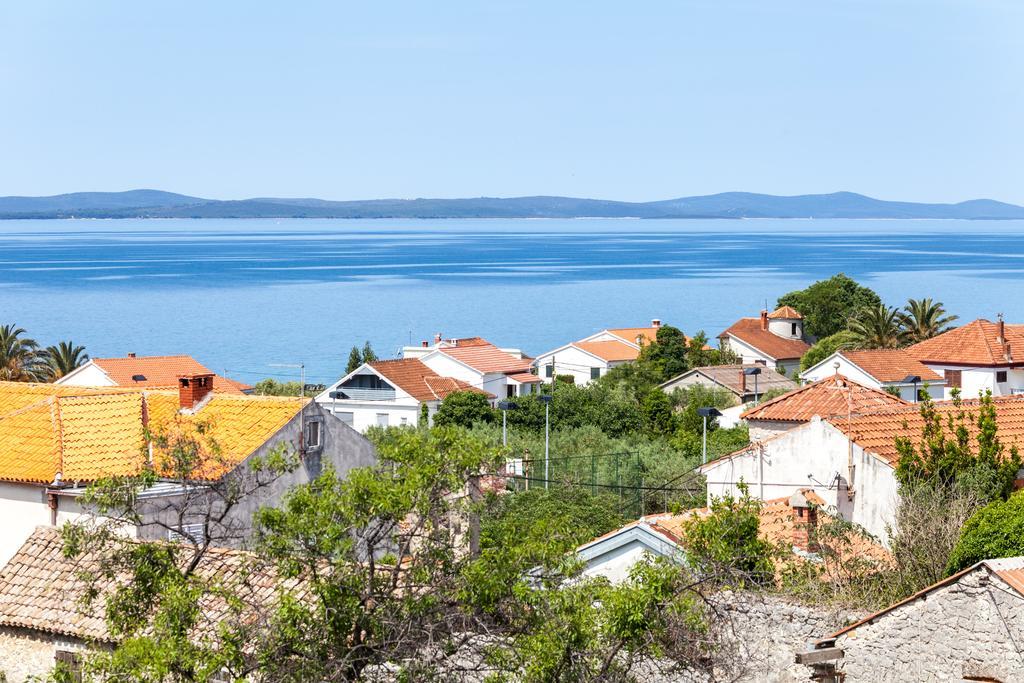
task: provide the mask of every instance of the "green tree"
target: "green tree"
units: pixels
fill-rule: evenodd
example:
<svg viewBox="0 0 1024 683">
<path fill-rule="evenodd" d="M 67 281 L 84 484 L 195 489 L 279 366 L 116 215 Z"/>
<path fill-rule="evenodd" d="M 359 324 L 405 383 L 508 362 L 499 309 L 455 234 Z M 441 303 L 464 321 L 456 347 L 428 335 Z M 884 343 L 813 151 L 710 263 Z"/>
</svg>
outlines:
<svg viewBox="0 0 1024 683">
<path fill-rule="evenodd" d="M 976 511 L 963 526 L 958 543 L 950 555 L 947 567 L 947 573 L 951 574 L 966 568 L 981 560 L 1024 555 L 1024 493 L 1017 493 L 1004 500 L 996 500 Z"/>
<path fill-rule="evenodd" d="M 45 379 L 45 368 L 41 360 L 38 343 L 33 339 L 25 337 L 25 330 L 12 324 L 0 326 L 0 381 L 16 381 L 21 382 L 40 381 Z"/>
<path fill-rule="evenodd" d="M 47 347 L 42 354 L 46 367 L 48 378 L 52 381 L 60 378 L 88 362 L 89 358 L 83 346 L 78 346 L 70 341 L 61 341 L 58 345 Z"/>
<path fill-rule="evenodd" d="M 496 410 L 492 408 L 486 394 L 470 391 L 457 391 L 448 395 L 442 402 L 434 416 L 434 425 L 438 427 L 445 426 L 459 426 L 468 428 L 478 423 L 493 423 L 498 421 L 499 417 Z"/>
<path fill-rule="evenodd" d="M 691 338 L 687 346 L 687 365 L 690 369 L 717 365 L 740 364 L 742 361 L 739 355 L 727 349 L 709 348 L 707 334 L 702 330 Z"/>
<path fill-rule="evenodd" d="M 266 378 L 257 382 L 254 387 L 254 392 L 256 395 L 275 396 L 300 396 L 302 389 L 300 382 L 296 381 L 292 381 L 282 382 L 272 378 Z"/>
<path fill-rule="evenodd" d="M 774 547 L 759 536 L 761 501 L 750 497 L 744 487 L 739 498 L 728 495 L 712 499 L 708 516 L 692 516 L 683 526 L 683 541 L 688 561 L 699 574 L 715 576 L 722 582 L 741 585 L 748 582 L 756 584 L 768 582 L 772 578 Z"/>
<path fill-rule="evenodd" d="M 950 329 L 952 323 L 959 318 L 955 315 L 947 315 L 942 303 L 933 301 L 930 297 L 917 300 L 909 299 L 903 310 L 901 317 L 901 323 L 904 328 L 907 342 L 913 344 L 936 336 Z"/>
<path fill-rule="evenodd" d="M 363 359 L 361 351 L 357 346 L 353 346 L 350 351 L 345 372 L 346 375 L 352 372 L 358 368 L 363 364 Z"/>
<path fill-rule="evenodd" d="M 832 335 L 823 338 L 814 343 L 801 358 L 800 369 L 806 370 L 838 351 L 858 348 L 858 338 L 856 334 L 848 330 L 843 330 Z"/>
<path fill-rule="evenodd" d="M 656 388 L 649 391 L 643 400 L 640 407 L 644 428 L 653 434 L 664 435 L 669 435 L 675 431 L 676 423 L 671 400 L 661 389 Z"/>
<path fill-rule="evenodd" d="M 636 363 L 650 366 L 659 382 L 667 380 L 680 374 L 687 370 L 687 357 L 690 351 L 685 335 L 676 327 L 669 325 L 663 325 L 658 328 L 655 342 L 643 347 Z"/>
<path fill-rule="evenodd" d="M 778 299 L 778 306 L 792 306 L 804 316 L 804 333 L 818 339 L 827 337 L 846 329 L 850 320 L 858 316 L 862 309 L 876 307 L 881 304 L 881 299 L 873 290 L 858 283 L 844 274 L 840 273 L 830 278 L 816 282 L 804 289 L 789 292 Z"/>
<path fill-rule="evenodd" d="M 865 349 L 894 349 L 903 346 L 906 339 L 905 332 L 902 326 L 902 316 L 898 309 L 879 304 L 878 306 L 862 309 L 857 317 L 850 322 L 849 329 L 852 334 L 856 348 Z"/>
<path fill-rule="evenodd" d="M 365 341 L 361 354 L 363 364 L 364 363 L 370 363 L 378 360 L 378 356 L 374 351 L 369 341 Z"/>
</svg>

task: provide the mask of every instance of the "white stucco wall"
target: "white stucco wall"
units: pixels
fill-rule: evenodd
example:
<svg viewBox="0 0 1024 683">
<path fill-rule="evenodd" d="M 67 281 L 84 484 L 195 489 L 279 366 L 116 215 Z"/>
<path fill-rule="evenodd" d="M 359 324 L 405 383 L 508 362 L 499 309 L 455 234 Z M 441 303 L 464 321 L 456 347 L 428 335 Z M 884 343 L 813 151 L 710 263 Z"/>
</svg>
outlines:
<svg viewBox="0 0 1024 683">
<path fill-rule="evenodd" d="M 741 340 L 734 337 L 723 337 L 721 343 L 722 347 L 732 351 L 740 356 L 743 364 L 761 363 L 772 369 L 778 369 L 788 377 L 792 378 L 794 371 L 799 368 L 799 358 L 781 361 L 770 358 L 758 350 L 752 347 Z"/>
<path fill-rule="evenodd" d="M 762 441 L 793 429 L 800 426 L 805 423 L 788 421 L 768 420 L 760 420 L 748 419 L 747 421 L 749 432 L 749 437 L 751 441 Z"/>
<path fill-rule="evenodd" d="M 754 444 L 743 454 L 708 465 L 703 470 L 706 476 L 708 497 L 739 494 L 738 485 L 741 480 L 748 485 L 750 496 L 766 500 L 789 496 L 799 489 L 812 488 L 844 519 L 861 525 L 884 543 L 888 537 L 887 526 L 893 524 L 897 499 L 897 485 L 892 467 L 853 444 L 852 450 L 854 469 L 852 502 L 847 494 L 849 441 L 842 432 L 826 422 L 816 418 L 810 422 L 769 441 Z"/>
<path fill-rule="evenodd" d="M 65 376 L 55 381 L 56 384 L 63 384 L 73 386 L 114 386 L 115 384 L 94 362 L 90 362 Z"/>
<path fill-rule="evenodd" d="M 769 319 L 768 324 L 768 330 L 777 336 L 789 339 L 802 339 L 802 321 L 798 320 L 784 319 Z M 793 325 L 796 324 L 796 334 L 793 333 Z"/>
<path fill-rule="evenodd" d="M 387 415 L 388 426 L 417 426 L 420 413 L 420 403 L 407 397 L 403 399 L 396 399 L 392 401 L 356 401 L 337 399 L 328 399 L 324 401 L 317 401 L 324 409 L 340 418 L 345 413 L 351 413 L 353 420 L 351 426 L 357 431 L 364 434 L 369 427 L 378 426 L 378 415 Z"/>
<path fill-rule="evenodd" d="M 834 353 L 816 365 L 801 373 L 800 377 L 806 382 L 814 382 L 834 376 L 837 370 L 834 364 L 839 363 L 838 372 L 849 379 L 868 387 L 878 389 L 882 388 L 882 384 L 838 353 Z"/>
<path fill-rule="evenodd" d="M 460 362 L 443 353 L 435 351 L 420 358 L 420 360 L 440 376 L 456 378 L 478 388 L 483 388 L 483 375 Z"/>
<path fill-rule="evenodd" d="M 555 351 L 539 355 L 533 363 L 537 369 L 538 375 L 544 382 L 549 383 L 553 379 L 548 377 L 546 368 L 551 365 L 553 358 L 555 366 L 554 373 L 558 375 L 573 375 L 576 385 L 584 385 L 591 382 L 591 368 L 599 368 L 601 375 L 605 374 L 610 365 L 605 361 L 585 352 L 578 348 L 570 346 Z"/>
<path fill-rule="evenodd" d="M 585 565 L 581 573 L 582 578 L 603 577 L 615 584 L 628 579 L 631 570 L 638 562 L 659 557 L 682 560 L 681 549 L 659 533 L 654 532 L 646 523 L 641 522 L 579 549 L 579 556 Z"/>
</svg>

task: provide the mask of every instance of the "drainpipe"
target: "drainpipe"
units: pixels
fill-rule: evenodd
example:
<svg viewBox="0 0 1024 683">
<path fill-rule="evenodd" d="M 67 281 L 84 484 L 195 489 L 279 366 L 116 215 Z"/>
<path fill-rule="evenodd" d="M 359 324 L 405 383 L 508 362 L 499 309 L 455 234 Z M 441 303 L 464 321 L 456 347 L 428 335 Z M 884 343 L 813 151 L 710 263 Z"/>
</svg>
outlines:
<svg viewBox="0 0 1024 683">
<path fill-rule="evenodd" d="M 47 492 L 48 506 L 50 510 L 50 526 L 57 526 L 58 510 L 59 505 L 57 493 L 52 492 Z"/>
</svg>

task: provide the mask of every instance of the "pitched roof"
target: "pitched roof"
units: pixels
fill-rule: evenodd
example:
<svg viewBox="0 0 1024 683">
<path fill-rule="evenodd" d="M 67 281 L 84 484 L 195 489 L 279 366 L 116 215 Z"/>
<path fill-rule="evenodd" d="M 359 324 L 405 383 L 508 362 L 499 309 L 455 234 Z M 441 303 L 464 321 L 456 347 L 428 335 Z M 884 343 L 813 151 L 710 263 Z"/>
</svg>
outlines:
<svg viewBox="0 0 1024 683">
<path fill-rule="evenodd" d="M 646 345 L 656 341 L 657 332 L 660 327 L 648 326 L 650 327 L 616 328 L 605 329 L 605 331 L 623 339 L 632 344 L 636 343 L 637 337 L 641 337 Z"/>
<path fill-rule="evenodd" d="M 500 373 L 529 372 L 531 360 L 519 358 L 512 354 L 499 349 L 491 343 L 486 343 L 467 346 L 460 346 L 439 348 L 438 352 L 445 354 L 482 373 Z"/>
<path fill-rule="evenodd" d="M 77 558 L 65 557 L 60 529 L 53 527 L 38 527 L 0 571 L 0 626 L 13 627 L 101 642 L 116 642 L 107 628 L 105 617 L 105 600 L 123 580 L 97 575 L 98 598 L 87 606 L 81 601 L 90 586 L 83 578 L 83 572 L 91 570 L 98 575 L 99 557 L 88 553 Z M 274 604 L 283 591 L 299 597 L 307 594 L 301 579 L 282 579 L 266 566 L 257 563 L 255 556 L 247 552 L 210 547 L 198 566 L 195 575 L 215 586 L 227 587 L 244 605 L 243 614 L 250 609 L 255 613 Z M 237 619 L 237 613 L 229 611 L 227 604 L 214 589 L 200 597 L 199 621 L 194 631 L 194 635 L 212 634 L 219 623 L 229 618 Z M 191 556 L 191 546 L 182 544 L 183 561 Z"/>
<path fill-rule="evenodd" d="M 760 318 L 742 318 L 723 332 L 719 337 L 734 337 L 774 360 L 787 360 L 800 358 L 811 346 L 805 342 L 797 339 L 787 339 L 776 335 L 769 331 L 762 329 Z"/>
<path fill-rule="evenodd" d="M 746 411 L 741 415 L 742 419 L 801 422 L 808 422 L 816 415 L 823 418 L 835 415 L 859 414 L 871 410 L 893 406 L 911 406 L 907 402 L 886 392 L 864 386 L 841 375 L 835 375 L 801 387 Z"/>
<path fill-rule="evenodd" d="M 868 452 L 872 453 L 895 466 L 899 458 L 895 443 L 897 437 L 907 438 L 915 445 L 921 443 L 924 420 L 920 413 L 920 406 L 912 404 L 894 405 L 890 407 L 868 411 L 854 416 L 848 420 L 844 414 L 837 414 L 830 422 Z M 1007 450 L 1014 445 L 1024 450 L 1024 396 L 992 397 L 992 402 L 995 409 L 999 440 Z M 945 426 L 947 418 L 954 418 L 961 410 L 967 413 L 966 421 L 971 445 L 976 443 L 975 418 L 979 400 L 964 400 L 958 404 L 952 401 L 939 401 L 932 405 Z"/>
<path fill-rule="evenodd" d="M 782 306 L 767 315 L 769 319 L 802 319 L 803 317 L 797 310 L 789 306 Z"/>
<path fill-rule="evenodd" d="M 757 391 L 761 393 L 780 388 L 791 389 L 799 387 L 797 383 L 774 370 L 761 365 L 745 365 L 735 364 L 731 365 L 707 366 L 694 368 L 662 384 L 663 387 L 691 374 L 699 374 L 739 396 L 752 395 L 754 391 L 754 379 L 751 375 L 746 378 L 746 391 L 741 391 L 740 372 L 745 369 L 760 368 L 761 372 L 757 378 Z"/>
<path fill-rule="evenodd" d="M 374 361 L 368 364 L 391 383 L 404 391 L 418 401 L 430 401 L 443 400 L 447 395 L 459 391 L 471 391 L 491 395 L 461 380 L 454 378 L 440 376 L 417 358 Z"/>
<path fill-rule="evenodd" d="M 113 358 L 94 358 L 90 361 L 100 368 L 117 386 L 143 388 L 176 388 L 179 375 L 196 374 L 216 374 L 189 355 L 171 355 L 169 356 L 132 356 Z M 225 393 L 242 393 L 246 389 L 252 389 L 248 385 L 216 375 L 214 381 L 214 390 Z M 141 376 L 146 379 L 135 381 L 135 376 Z"/>
<path fill-rule="evenodd" d="M 192 432 L 202 425 L 209 440 L 216 443 L 220 451 L 197 475 L 211 479 L 221 476 L 253 453 L 294 417 L 308 400 L 295 398 L 257 397 L 214 393 L 195 414 L 180 415 L 178 392 L 133 390 L 115 387 L 97 388 L 0 382 L 0 480 L 49 484 L 60 471 L 65 482 L 92 481 L 103 476 L 131 475 L 139 472 L 144 462 L 144 424 L 153 432 L 173 431 L 179 433 Z M 160 452 L 155 452 L 154 461 L 159 462 Z"/>
<path fill-rule="evenodd" d="M 944 378 L 920 362 L 904 349 L 876 349 L 874 350 L 852 350 L 838 352 L 847 360 L 881 383 L 897 383 L 912 375 L 920 377 L 922 382 L 943 382 Z"/>
<path fill-rule="evenodd" d="M 1024 325 L 1016 324 L 1004 324 L 1004 337 L 1009 346 L 1011 360 L 1007 360 L 1006 350 L 998 340 L 998 324 L 984 319 L 977 319 L 967 324 L 913 345 L 906 349 L 909 354 L 922 362 L 945 363 L 957 365 L 992 366 L 1008 365 L 1013 360 L 1013 353 L 1019 359 L 1024 359 Z"/>
<path fill-rule="evenodd" d="M 589 342 L 581 341 L 574 342 L 572 345 L 582 350 L 606 361 L 611 362 L 636 360 L 640 351 L 636 346 L 615 340 L 608 340 L 606 341 L 593 341 Z"/>
</svg>

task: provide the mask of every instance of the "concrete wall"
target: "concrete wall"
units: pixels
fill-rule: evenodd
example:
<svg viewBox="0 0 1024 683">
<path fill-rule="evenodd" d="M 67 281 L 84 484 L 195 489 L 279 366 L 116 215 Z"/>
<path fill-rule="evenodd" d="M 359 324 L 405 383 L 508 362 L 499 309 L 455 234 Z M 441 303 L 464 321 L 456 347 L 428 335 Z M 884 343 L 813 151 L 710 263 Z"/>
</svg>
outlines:
<svg viewBox="0 0 1024 683">
<path fill-rule="evenodd" d="M 555 365 L 555 374 L 562 375 L 572 375 L 577 385 L 585 385 L 591 382 L 591 368 L 599 368 L 601 376 L 607 372 L 609 365 L 606 361 L 597 358 L 575 347 L 570 346 L 553 353 L 549 353 L 538 356 L 534 362 L 539 377 L 545 382 L 549 382 L 553 379 L 547 376 L 547 368 L 551 363 L 553 358 Z"/>
<path fill-rule="evenodd" d="M 762 420 L 747 419 L 750 441 L 761 441 L 791 430 L 804 424 L 790 421 Z"/>
<path fill-rule="evenodd" d="M 996 383 L 996 368 L 977 368 L 946 365 L 925 364 L 942 377 L 946 369 L 961 370 L 961 396 L 966 399 L 977 398 L 979 394 L 987 390 L 992 391 L 993 395 L 1009 395 L 1013 387 L 1024 387 L 1024 381 L 1013 386 L 1011 382 L 1003 383 Z M 952 398 L 952 388 L 946 387 L 941 390 L 937 387 L 929 390 L 934 399 L 947 400 Z M 1017 381 L 1018 372 L 1008 371 L 1008 381 L 1012 377 Z"/>
<path fill-rule="evenodd" d="M 848 681 L 960 681 L 967 677 L 977 680 L 1000 681 L 1024 681 L 1024 659 L 1016 643 L 1024 643 L 1024 611 L 1020 594 L 982 566 L 951 584 L 928 593 L 927 598 L 913 601 L 837 639 L 836 646 L 842 648 L 845 656 L 838 662 L 837 671 L 845 674 Z M 981 585 L 981 577 L 987 577 L 990 585 Z"/>
<path fill-rule="evenodd" d="M 740 340 L 733 337 L 724 337 L 720 345 L 724 348 L 732 351 L 740 356 L 743 364 L 763 363 L 769 368 L 778 369 L 782 374 L 792 378 L 794 371 L 799 368 L 799 358 L 779 361 L 769 358 L 759 351 Z"/>
<path fill-rule="evenodd" d="M 94 363 L 90 362 L 65 376 L 55 381 L 56 384 L 64 384 L 72 386 L 114 386 L 115 384 L 106 373 L 105 373 Z"/>
<path fill-rule="evenodd" d="M 803 335 L 803 325 L 801 320 L 787 319 L 769 319 L 768 324 L 768 330 L 777 336 L 788 339 L 802 339 Z M 796 334 L 793 333 L 793 325 L 796 324 Z"/>
<path fill-rule="evenodd" d="M 361 434 L 371 427 L 379 424 L 379 415 L 386 415 L 387 426 L 417 426 L 420 412 L 420 403 L 400 391 L 396 391 L 396 399 L 389 401 L 361 401 L 342 399 L 318 399 L 319 404 L 322 408 L 341 419 L 341 414 L 350 413 L 352 417 L 352 428 Z"/>
<path fill-rule="evenodd" d="M 24 683 L 44 677 L 52 670 L 56 662 L 55 655 L 57 650 L 76 652 L 83 652 L 87 650 L 85 643 L 76 639 L 60 636 L 54 636 L 26 629 L 4 627 L 0 627 L 0 673 L 6 676 L 5 680 L 9 683 Z"/>
</svg>

